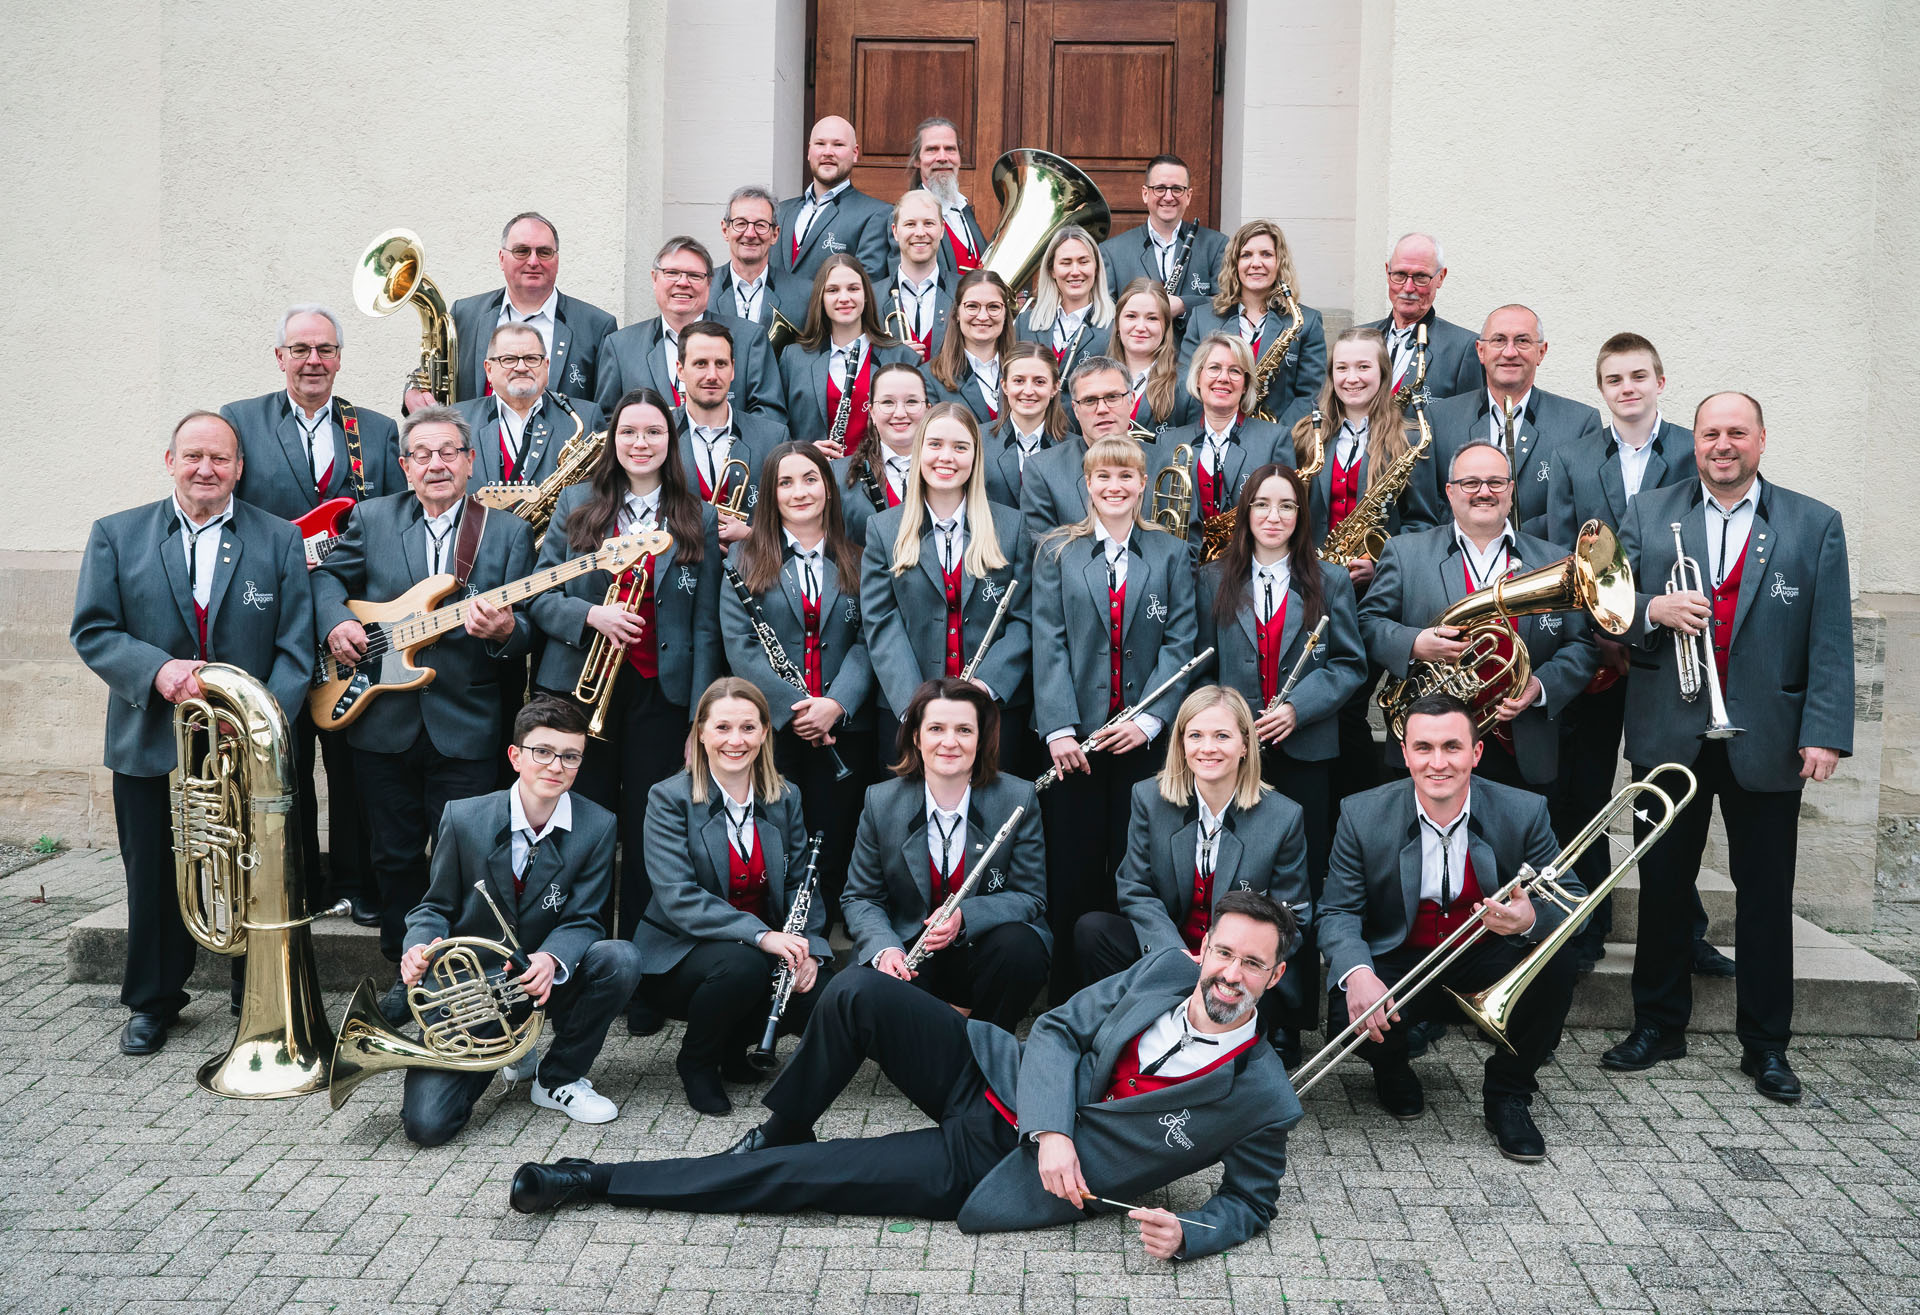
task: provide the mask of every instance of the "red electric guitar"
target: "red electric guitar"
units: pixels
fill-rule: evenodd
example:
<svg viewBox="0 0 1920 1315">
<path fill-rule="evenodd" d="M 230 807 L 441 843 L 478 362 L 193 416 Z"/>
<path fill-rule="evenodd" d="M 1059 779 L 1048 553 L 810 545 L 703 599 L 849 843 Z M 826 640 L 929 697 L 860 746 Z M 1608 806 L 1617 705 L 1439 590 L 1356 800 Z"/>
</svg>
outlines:
<svg viewBox="0 0 1920 1315">
<path fill-rule="evenodd" d="M 340 538 L 348 515 L 356 504 L 355 499 L 343 496 L 326 500 L 312 510 L 292 521 L 302 535 L 307 568 L 311 570 L 324 560 Z"/>
</svg>

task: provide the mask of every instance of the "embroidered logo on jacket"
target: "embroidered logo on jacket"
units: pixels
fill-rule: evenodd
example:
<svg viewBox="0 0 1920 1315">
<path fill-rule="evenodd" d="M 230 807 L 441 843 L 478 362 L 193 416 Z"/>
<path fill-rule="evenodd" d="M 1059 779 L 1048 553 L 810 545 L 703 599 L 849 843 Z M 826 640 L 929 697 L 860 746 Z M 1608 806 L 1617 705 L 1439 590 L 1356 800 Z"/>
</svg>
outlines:
<svg viewBox="0 0 1920 1315">
<path fill-rule="evenodd" d="M 998 599 L 1005 591 L 1005 586 L 995 582 L 990 577 L 981 581 L 981 594 L 984 600 L 991 602 Z"/>
<path fill-rule="evenodd" d="M 568 370 L 568 382 L 573 385 L 585 388 L 587 382 L 582 367 L 577 363 L 573 363 Z"/>
<path fill-rule="evenodd" d="M 1157 622 L 1164 622 L 1169 617 L 1169 609 L 1156 594 L 1149 594 L 1146 610 L 1148 618 Z"/>
<path fill-rule="evenodd" d="M 1536 619 L 1539 626 L 1543 632 L 1557 636 L 1561 633 L 1563 620 L 1559 614 L 1541 614 Z"/>
<path fill-rule="evenodd" d="M 989 869 L 989 877 L 985 887 L 988 892 L 996 891 L 1002 889 L 1005 884 L 1005 877 L 1002 869 L 995 867 Z"/>
<path fill-rule="evenodd" d="M 843 613 L 843 619 L 850 624 L 858 622 L 858 607 L 857 600 L 851 596 L 847 596 L 844 600 Z"/>
<path fill-rule="evenodd" d="M 1167 1129 L 1164 1143 L 1170 1147 L 1176 1145 L 1187 1150 L 1194 1149 L 1193 1145 L 1184 1128 L 1191 1118 L 1189 1109 L 1183 1109 L 1175 1113 L 1163 1114 L 1158 1122 Z"/>
<path fill-rule="evenodd" d="M 242 597 L 242 602 L 260 611 L 266 611 L 267 605 L 275 601 L 275 594 L 270 592 L 263 592 L 258 589 L 254 581 L 250 579 L 246 583 L 245 591 Z"/>
<path fill-rule="evenodd" d="M 1781 572 L 1775 572 L 1773 576 L 1773 583 L 1770 590 L 1771 596 L 1779 599 L 1785 604 L 1790 605 L 1793 599 L 1798 596 L 1800 588 L 1787 585 Z"/>
<path fill-rule="evenodd" d="M 552 883 L 542 898 L 539 907 L 544 910 L 559 911 L 566 901 L 566 896 L 561 890 L 557 883 Z"/>
<path fill-rule="evenodd" d="M 824 236 L 821 246 L 825 252 L 832 254 L 847 251 L 846 245 L 838 241 L 830 229 Z"/>
<path fill-rule="evenodd" d="M 697 580 L 695 575 L 687 566 L 680 566 L 678 570 L 676 586 L 680 591 L 693 595 L 697 590 Z"/>
</svg>

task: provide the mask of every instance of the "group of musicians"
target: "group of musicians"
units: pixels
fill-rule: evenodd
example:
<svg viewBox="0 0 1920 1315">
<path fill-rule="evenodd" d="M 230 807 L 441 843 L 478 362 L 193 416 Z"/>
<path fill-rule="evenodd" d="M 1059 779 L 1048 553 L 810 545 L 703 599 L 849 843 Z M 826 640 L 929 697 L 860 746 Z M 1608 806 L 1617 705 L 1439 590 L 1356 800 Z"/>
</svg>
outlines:
<svg viewBox="0 0 1920 1315">
<path fill-rule="evenodd" d="M 166 445 L 169 497 L 96 522 L 83 561 L 71 638 L 110 689 L 106 745 L 130 900 L 123 1051 L 157 1052 L 185 1003 L 193 947 L 176 911 L 165 776 L 176 764 L 170 716 L 208 660 L 235 664 L 268 684 L 295 727 L 309 906 L 345 899 L 397 968 L 381 1010 L 399 1024 L 435 939 L 498 933 L 474 881 L 509 877 L 528 994 L 551 1011 L 552 1044 L 506 1071 L 541 1105 L 591 1123 L 618 1115 L 587 1075 L 614 1022 L 641 1036 L 685 1019 L 675 1067 L 694 1110 L 729 1113 L 784 965 L 793 987 L 780 1027 L 802 1038 L 734 1155 L 663 1165 L 527 1165 L 513 1183 L 516 1209 L 590 1198 L 683 1209 L 890 1208 L 996 1229 L 1063 1221 L 1097 1198 L 1113 1207 L 1212 1162 L 1228 1167 L 1215 1197 L 1189 1217 L 1133 1208 L 1150 1254 L 1186 1258 L 1234 1245 L 1272 1218 L 1304 1032 L 1358 1027 L 1381 1106 L 1403 1120 L 1424 1108 L 1415 1059 L 1451 1011 L 1431 993 L 1400 1009 L 1394 983 L 1469 917 L 1488 929 L 1441 983 L 1473 991 L 1500 977 L 1565 914 L 1502 888 L 1525 863 L 1542 867 L 1611 793 L 1620 744 L 1636 778 L 1669 761 L 1692 766 L 1701 790 L 1643 862 L 1632 1030 L 1600 1062 L 1633 1071 L 1685 1054 L 1693 972 L 1736 975 L 1742 1067 L 1769 1098 L 1792 1102 L 1790 924 L 1800 792 L 1851 750 L 1854 671 L 1845 540 L 1837 512 L 1759 476 L 1767 439 L 1760 403 L 1739 391 L 1706 396 L 1687 427 L 1663 415 L 1660 354 L 1635 333 L 1608 338 L 1595 363 L 1607 414 L 1534 385 L 1549 343 L 1535 310 L 1503 305 L 1474 333 L 1434 314 L 1447 269 L 1437 240 L 1409 234 L 1387 256 L 1388 318 L 1326 338 L 1277 224 L 1254 219 L 1229 236 L 1190 222 L 1187 166 L 1162 155 L 1142 181 L 1147 223 L 1103 243 L 1071 225 L 1053 234 L 1026 306 L 981 260 L 986 239 L 958 183 L 958 130 L 936 118 L 917 133 L 909 192 L 892 208 L 852 187 L 853 128 L 828 117 L 809 136 L 807 190 L 785 201 L 748 186 L 727 202 L 722 265 L 691 235 L 666 241 L 652 265 L 659 316 L 630 326 L 557 289 L 558 230 L 530 212 L 502 231 L 503 288 L 456 302 L 459 405 L 410 390 L 400 423 L 338 397 L 341 321 L 317 304 L 287 310 L 273 345 L 284 388 L 181 420 Z M 1567 556 L 1589 518 L 1616 528 L 1639 590 L 1624 634 L 1604 634 L 1578 609 L 1514 619 L 1532 675 L 1488 715 L 1442 689 L 1412 701 L 1382 754 L 1366 715 L 1380 680 L 1461 658 L 1462 636 L 1434 619 L 1465 596 Z M 355 612 L 448 574 L 466 600 L 465 623 L 422 652 L 432 683 L 383 693 L 343 730 L 319 730 L 306 701 L 316 653 L 374 672 L 391 649 Z M 1486 1126 L 1511 1159 L 1546 1154 L 1528 1107 L 1579 973 L 1603 953 L 1604 912 L 1538 976 L 1483 1079 Z M 815 1143 L 813 1123 L 868 1057 L 939 1126 L 871 1141 Z M 575 429 L 608 437 L 543 531 L 472 499 L 479 484 L 546 480 Z M 406 1135 L 436 1145 L 464 1127 L 489 1074 L 407 1073 Z M 1695 882 L 1716 797 L 1727 825 L 1739 964 L 1707 946 Z M 488 593 L 652 529 L 669 542 L 619 577 L 592 569 L 510 605 Z M 1682 636 L 1708 646 L 1737 738 L 1704 740 L 1709 704 L 1681 697 Z M 1322 554 L 1329 535 L 1371 502 L 1385 550 Z M 356 502 L 337 539 L 307 544 L 291 522 L 336 496 Z M 1188 484 L 1187 524 L 1156 513 L 1158 478 L 1174 466 Z M 314 760 L 329 778 L 331 861 L 320 862 Z M 599 701 L 577 696 L 595 650 L 613 653 Z M 1702 587 L 1662 590 L 1683 544 Z M 782 318 L 798 332 L 776 356 L 768 332 Z M 1025 1045 L 1014 1028 L 1045 998 Z M 788 916 L 815 874 L 807 917 Z"/>
</svg>

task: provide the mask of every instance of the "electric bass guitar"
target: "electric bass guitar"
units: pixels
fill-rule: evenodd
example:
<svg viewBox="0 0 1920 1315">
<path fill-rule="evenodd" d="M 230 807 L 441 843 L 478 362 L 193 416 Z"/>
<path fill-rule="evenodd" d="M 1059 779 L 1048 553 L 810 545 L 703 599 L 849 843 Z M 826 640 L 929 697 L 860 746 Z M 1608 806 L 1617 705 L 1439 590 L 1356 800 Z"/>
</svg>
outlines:
<svg viewBox="0 0 1920 1315">
<path fill-rule="evenodd" d="M 356 503 L 355 499 L 343 496 L 326 500 L 292 522 L 300 532 L 303 541 L 306 566 L 310 571 L 323 561 L 340 539 L 348 516 Z"/>
<path fill-rule="evenodd" d="M 430 576 L 397 598 L 381 603 L 351 600 L 346 605 L 367 632 L 368 648 L 356 664 L 341 663 L 323 645 L 308 697 L 314 723 L 321 729 L 337 729 L 351 723 L 381 693 L 421 688 L 434 681 L 435 669 L 415 664 L 419 651 L 466 624 L 473 597 L 494 608 L 508 607 L 593 571 L 606 570 L 618 576 L 646 557 L 664 553 L 672 545 L 671 535 L 663 529 L 604 540 L 601 549 L 450 604 L 444 601 L 459 587 L 452 573 Z"/>
</svg>

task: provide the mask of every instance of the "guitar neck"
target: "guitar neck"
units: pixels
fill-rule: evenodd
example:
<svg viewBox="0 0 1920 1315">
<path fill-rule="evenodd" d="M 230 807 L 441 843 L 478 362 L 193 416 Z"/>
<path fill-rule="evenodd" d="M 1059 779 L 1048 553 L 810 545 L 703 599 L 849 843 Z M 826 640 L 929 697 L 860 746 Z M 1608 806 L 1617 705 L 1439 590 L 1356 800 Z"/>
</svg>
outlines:
<svg viewBox="0 0 1920 1315">
<path fill-rule="evenodd" d="M 494 608 L 507 607 L 561 585 L 598 568 L 598 554 L 586 554 L 461 601 L 437 608 L 430 612 L 402 619 L 390 627 L 391 641 L 395 648 L 406 649 L 433 642 L 447 632 L 463 627 L 468 619 L 471 604 L 478 598 Z"/>
</svg>

